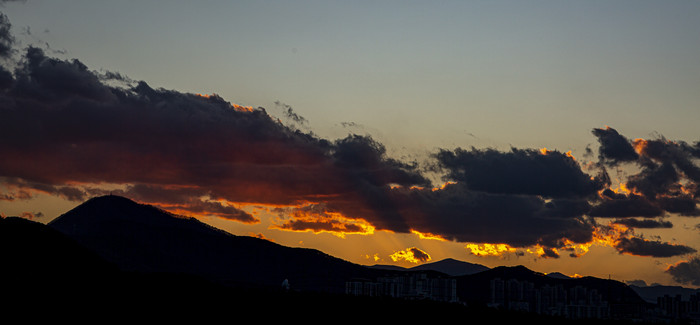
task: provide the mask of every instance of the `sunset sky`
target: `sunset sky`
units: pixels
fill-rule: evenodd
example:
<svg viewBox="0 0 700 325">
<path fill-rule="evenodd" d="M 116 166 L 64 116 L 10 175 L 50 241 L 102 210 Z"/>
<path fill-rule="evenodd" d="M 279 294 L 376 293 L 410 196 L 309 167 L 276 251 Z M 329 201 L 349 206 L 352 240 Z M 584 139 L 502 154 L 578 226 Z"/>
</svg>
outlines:
<svg viewBox="0 0 700 325">
<path fill-rule="evenodd" d="M 392 264 L 408 267 L 449 258 L 490 266 L 523 265 L 536 271 L 700 287 L 700 17 L 700 1 L 165 1 L 0 1 L 0 209 L 3 216 L 21 216 L 46 223 L 93 196 L 112 193 L 198 219 L 237 235 L 253 235 L 289 246 L 313 248 L 358 264 Z"/>
</svg>

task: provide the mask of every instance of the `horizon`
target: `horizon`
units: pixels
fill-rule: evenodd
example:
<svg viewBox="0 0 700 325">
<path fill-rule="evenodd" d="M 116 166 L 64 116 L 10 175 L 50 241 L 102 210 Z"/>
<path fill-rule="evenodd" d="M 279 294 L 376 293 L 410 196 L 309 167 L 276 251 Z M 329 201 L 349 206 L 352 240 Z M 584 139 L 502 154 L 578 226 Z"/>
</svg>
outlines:
<svg viewBox="0 0 700 325">
<path fill-rule="evenodd" d="M 692 32 L 700 29 L 700 3 L 639 1 L 603 2 L 547 1 L 528 5 L 516 1 L 416 3 L 259 3 L 212 1 L 205 4 L 142 2 L 137 5 L 0 0 L 0 127 L 7 136 L 0 140 L 0 214 L 47 223 L 91 197 L 112 193 L 201 221 L 233 234 L 263 238 L 286 246 L 312 248 L 357 264 L 411 267 L 448 258 L 492 267 L 522 265 L 536 272 L 600 278 L 700 288 L 700 135 L 695 124 L 700 120 L 700 65 L 700 39 Z"/>
</svg>

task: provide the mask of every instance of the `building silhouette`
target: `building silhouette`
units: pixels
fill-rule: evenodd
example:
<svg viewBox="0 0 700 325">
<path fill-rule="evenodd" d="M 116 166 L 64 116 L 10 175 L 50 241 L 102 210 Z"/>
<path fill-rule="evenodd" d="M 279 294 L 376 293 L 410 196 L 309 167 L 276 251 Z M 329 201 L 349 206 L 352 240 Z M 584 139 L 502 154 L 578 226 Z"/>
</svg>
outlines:
<svg viewBox="0 0 700 325">
<path fill-rule="evenodd" d="M 457 302 L 456 280 L 452 278 L 440 277 L 432 277 L 425 273 L 413 273 L 409 274 L 381 277 L 374 280 L 364 279 L 355 279 L 346 282 L 346 294 L 361 296 L 379 296 L 409 299 L 423 299 L 448 302 Z"/>
<path fill-rule="evenodd" d="M 508 310 L 523 311 L 552 316 L 561 316 L 574 319 L 600 319 L 609 317 L 609 305 L 597 290 L 581 286 L 576 286 L 566 289 L 561 285 L 546 285 L 536 288 L 533 283 L 514 279 L 503 280 L 499 278 L 490 280 L 490 301 L 489 306 Z"/>
</svg>

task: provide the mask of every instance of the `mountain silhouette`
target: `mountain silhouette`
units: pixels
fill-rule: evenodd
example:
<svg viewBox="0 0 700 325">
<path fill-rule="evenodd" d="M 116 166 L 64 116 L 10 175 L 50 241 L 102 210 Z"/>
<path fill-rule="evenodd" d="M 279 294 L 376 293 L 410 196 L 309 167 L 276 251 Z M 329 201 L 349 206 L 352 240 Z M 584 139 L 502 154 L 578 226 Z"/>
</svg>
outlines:
<svg viewBox="0 0 700 325">
<path fill-rule="evenodd" d="M 450 258 L 448 258 L 436 262 L 424 264 L 410 268 L 409 270 L 414 271 L 432 270 L 444 273 L 451 276 L 457 276 L 473 274 L 489 270 L 489 268 L 483 265 L 461 261 Z"/>
<path fill-rule="evenodd" d="M 652 303 L 657 303 L 657 298 L 667 295 L 671 297 L 681 296 L 683 300 L 689 300 L 691 295 L 700 293 L 700 289 L 696 289 L 679 286 L 669 286 L 654 284 L 656 285 L 644 286 L 630 285 L 630 287 L 642 297 L 646 301 Z"/>
<path fill-rule="evenodd" d="M 82 277 L 116 271 L 116 267 L 103 259 L 93 252 L 59 232 L 40 223 L 16 217 L 0 218 L 0 254 L 3 260 L 2 272 L 3 276 L 25 279 L 34 279 L 31 281 L 41 281 L 46 279 L 46 272 L 51 270 L 51 277 L 63 277 L 65 281 L 78 277 Z"/>
<path fill-rule="evenodd" d="M 451 258 L 447 258 L 436 262 L 422 264 L 411 268 L 404 268 L 399 266 L 387 265 L 373 265 L 372 268 L 385 270 L 402 271 L 436 271 L 451 276 L 459 276 L 472 274 L 488 270 L 489 268 L 483 265 L 461 261 Z"/>
<path fill-rule="evenodd" d="M 563 279 L 570 279 L 572 278 L 568 276 L 559 272 L 553 272 L 545 274 L 549 277 Z"/>
<path fill-rule="evenodd" d="M 374 278 L 378 271 L 330 256 L 317 250 L 311 249 L 286 247 L 266 240 L 247 236 L 237 236 L 208 225 L 195 219 L 178 216 L 152 206 L 137 203 L 124 197 L 110 195 L 93 198 L 51 221 L 48 225 L 95 252 L 104 259 L 125 271 L 147 273 L 189 274 L 227 285 L 249 285 L 271 287 L 280 287 L 285 280 L 295 289 L 329 292 L 344 292 L 345 282 L 354 277 Z"/>
<path fill-rule="evenodd" d="M 485 305 L 489 303 L 491 288 L 491 280 L 498 279 L 506 281 L 511 280 L 531 283 L 534 288 L 540 288 L 546 285 L 551 287 L 559 286 L 567 290 L 577 287 L 582 287 L 588 290 L 594 289 L 602 295 L 602 299 L 610 303 L 610 312 L 612 316 L 622 318 L 640 317 L 641 313 L 647 308 L 647 303 L 631 288 L 622 282 L 592 277 L 571 278 L 553 277 L 532 270 L 520 265 L 511 267 L 501 266 L 479 273 L 457 277 L 457 293 L 462 301 Z"/>
<path fill-rule="evenodd" d="M 418 272 L 436 275 L 455 275 L 458 300 L 467 303 L 472 318 L 512 320 L 534 317 L 500 311 L 496 314 L 481 307 L 487 305 L 490 295 L 490 283 L 494 278 L 532 282 L 535 287 L 561 285 L 568 289 L 577 286 L 597 289 L 621 315 L 633 315 L 644 302 L 631 288 L 620 282 L 589 277 L 564 279 L 532 271 L 523 266 L 487 268 L 481 265 L 448 259 L 403 270 L 387 270 L 359 265 L 330 256 L 317 250 L 287 247 L 254 237 L 233 235 L 192 218 L 183 217 L 121 197 L 109 195 L 91 199 L 46 224 L 18 218 L 0 218 L 0 250 L 4 265 L 0 269 L 4 295 L 14 297 L 20 303 L 38 297 L 54 302 L 46 310 L 53 306 L 58 314 L 79 307 L 82 315 L 106 314 L 129 317 L 146 313 L 159 317 L 187 313 L 198 314 L 204 309 L 220 316 L 232 308 L 238 311 L 273 313 L 276 319 L 304 319 L 310 314 L 298 312 L 311 307 L 340 314 L 349 310 L 364 310 L 378 313 L 390 310 L 439 310 L 443 315 L 464 313 L 463 304 L 447 305 L 423 301 L 421 305 L 411 302 L 378 297 L 354 297 L 342 295 L 347 280 L 360 278 L 372 281 L 383 276 Z M 281 285 L 286 279 L 293 290 L 281 290 Z M 9 308 L 5 310 L 18 311 L 22 308 Z"/>
</svg>

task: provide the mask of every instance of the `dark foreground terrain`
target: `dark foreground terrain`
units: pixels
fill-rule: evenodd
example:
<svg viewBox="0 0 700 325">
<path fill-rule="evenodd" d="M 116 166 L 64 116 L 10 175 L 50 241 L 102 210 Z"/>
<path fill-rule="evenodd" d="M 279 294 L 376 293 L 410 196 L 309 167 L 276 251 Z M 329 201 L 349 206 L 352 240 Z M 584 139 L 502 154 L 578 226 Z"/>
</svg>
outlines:
<svg viewBox="0 0 700 325">
<path fill-rule="evenodd" d="M 243 247 L 236 242 L 237 238 L 204 228 L 189 219 L 180 227 L 212 235 L 204 237 L 190 245 L 205 245 L 204 238 L 222 238 L 220 245 L 228 245 L 254 256 L 258 260 L 241 259 L 226 265 L 231 271 L 246 270 L 254 279 L 273 274 L 272 280 L 233 284 L 214 277 L 153 267 L 182 256 L 168 257 L 177 249 L 164 249 L 155 254 L 146 255 L 142 251 L 156 247 L 161 243 L 154 240 L 165 236 L 164 226 L 150 236 L 154 241 L 131 245 L 139 249 L 126 251 L 129 263 L 123 263 L 125 258 L 108 259 L 96 249 L 92 249 L 52 227 L 20 218 L 0 218 L 0 316 L 15 323 L 68 320 L 74 323 L 101 323 L 110 322 L 129 323 L 184 321 L 200 323 L 221 322 L 256 322 L 303 321 L 307 323 L 343 323 L 359 321 L 405 322 L 438 321 L 472 324 L 512 323 L 555 324 L 619 324 L 627 322 L 596 320 L 575 321 L 524 313 L 508 312 L 487 308 L 480 304 L 445 303 L 426 300 L 351 296 L 343 294 L 339 284 L 328 287 L 328 283 L 340 282 L 349 275 L 373 275 L 379 271 L 331 258 L 319 252 L 286 248 L 266 242 L 247 239 Z M 126 241 L 114 239 L 118 232 L 113 231 L 85 237 L 85 241 L 125 246 Z M 206 259 L 187 256 L 188 266 L 206 270 Z M 291 289 L 284 289 L 279 280 L 283 274 L 290 274 Z M 127 201 L 125 205 L 111 206 L 107 211 L 119 211 L 135 205 Z M 94 217 L 87 220 L 103 222 L 110 219 L 103 215 L 88 213 Z M 87 223 L 78 223 L 66 229 L 78 233 Z M 185 236 L 170 236 L 179 246 L 190 247 L 183 244 Z M 315 283 L 307 279 L 318 279 L 322 285 L 310 286 Z M 107 203 L 124 201 L 108 197 Z M 311 290 L 307 288 L 336 288 L 332 290 Z M 146 217 L 138 220 L 154 220 Z M 150 237 L 144 234 L 142 241 Z M 314 276 L 303 276 L 311 272 Z"/>
<path fill-rule="evenodd" d="M 106 321 L 166 321 L 187 320 L 207 323 L 215 321 L 239 322 L 251 318 L 255 322 L 303 321 L 307 323 L 327 323 L 365 321 L 390 321 L 394 322 L 445 321 L 472 324 L 586 324 L 624 324 L 633 322 L 605 320 L 570 320 L 525 313 L 509 312 L 483 307 L 466 306 L 462 304 L 374 297 L 358 297 L 341 294 L 304 292 L 279 288 L 249 287 L 225 287 L 197 278 L 185 275 L 161 274 L 129 274 L 118 272 L 80 279 L 70 277 L 57 281 L 30 279 L 25 277 L 3 278 L 4 296 L 13 298 L 0 308 L 5 316 L 18 315 L 30 320 L 71 320 L 81 322 Z"/>
</svg>

